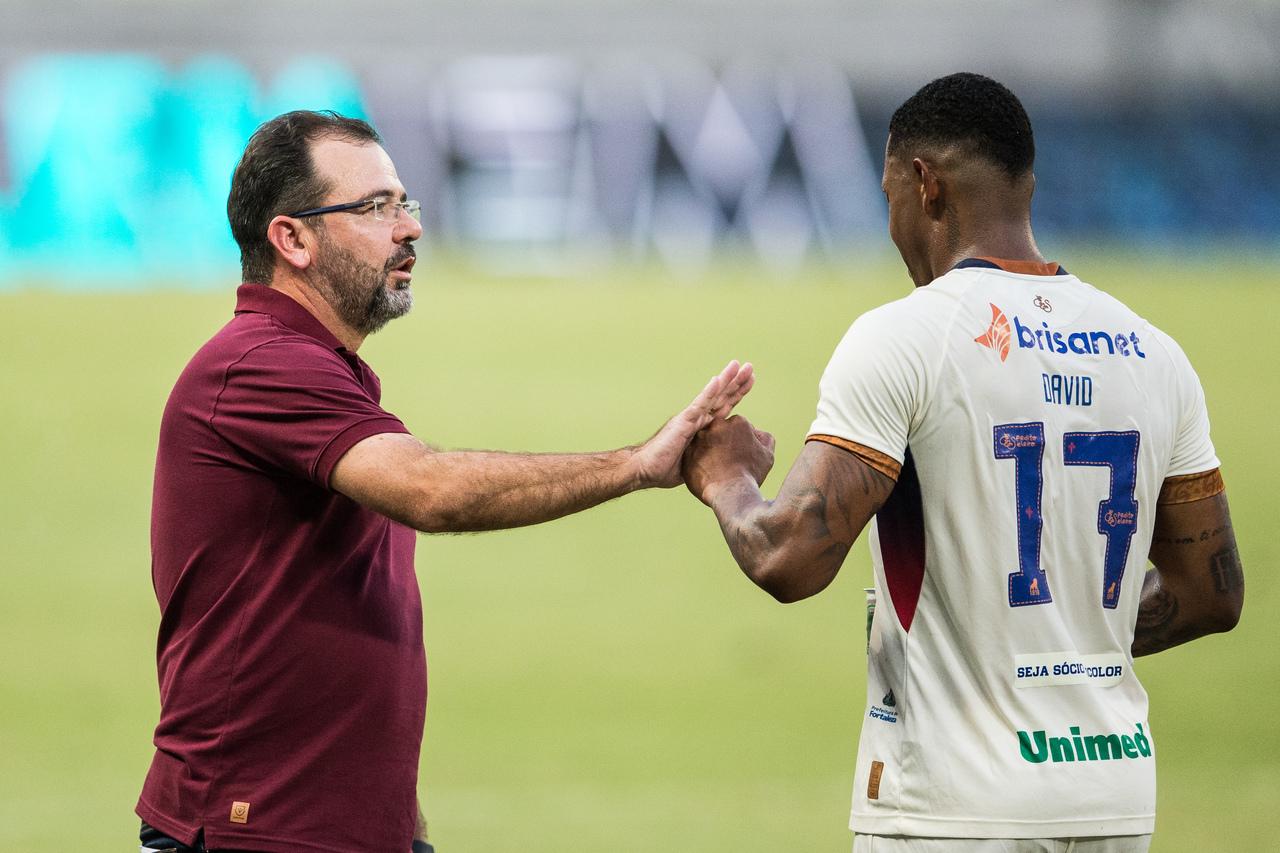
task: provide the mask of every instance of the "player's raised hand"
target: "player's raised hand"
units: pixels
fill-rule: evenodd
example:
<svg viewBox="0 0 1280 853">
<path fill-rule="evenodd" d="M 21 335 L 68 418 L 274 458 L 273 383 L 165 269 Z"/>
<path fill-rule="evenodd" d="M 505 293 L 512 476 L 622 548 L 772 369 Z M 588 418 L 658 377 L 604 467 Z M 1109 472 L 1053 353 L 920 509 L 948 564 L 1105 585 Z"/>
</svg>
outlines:
<svg viewBox="0 0 1280 853">
<path fill-rule="evenodd" d="M 681 484 L 681 459 L 693 436 L 717 419 L 723 420 L 749 391 L 754 383 L 754 370 L 752 365 L 734 360 L 709 381 L 688 406 L 668 421 L 656 434 L 637 450 L 636 463 L 640 482 L 645 485 L 669 488 Z"/>
<path fill-rule="evenodd" d="M 734 416 L 727 419 L 714 421 L 695 436 L 683 460 L 682 473 L 687 486 L 692 493 L 705 503 L 710 504 L 710 492 L 719 485 L 748 476 L 759 486 L 773 467 L 775 439 L 770 433 L 754 428 L 745 417 Z"/>
</svg>

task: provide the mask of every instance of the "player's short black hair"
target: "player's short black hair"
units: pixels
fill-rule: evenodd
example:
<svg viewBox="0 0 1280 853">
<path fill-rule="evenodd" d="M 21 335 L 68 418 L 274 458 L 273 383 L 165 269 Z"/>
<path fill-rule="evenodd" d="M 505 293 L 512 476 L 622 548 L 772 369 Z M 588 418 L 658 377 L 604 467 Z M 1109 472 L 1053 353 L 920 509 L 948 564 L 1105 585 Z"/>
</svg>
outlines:
<svg viewBox="0 0 1280 853">
<path fill-rule="evenodd" d="M 314 141 L 331 138 L 358 143 L 382 143 L 373 127 L 363 120 L 343 116 L 331 111 L 319 112 L 300 110 L 283 114 L 262 124 L 251 137 L 233 175 L 227 205 L 229 224 L 241 253 L 242 279 L 247 282 L 269 283 L 273 275 L 274 253 L 266 235 L 268 225 L 275 216 L 316 206 L 330 190 L 329 183 L 316 174 L 310 150 Z"/>
<path fill-rule="evenodd" d="M 1027 173 L 1033 165 L 1035 152 L 1034 140 L 1030 121 L 1019 99 L 1004 85 L 980 74 L 961 72 L 936 79 L 924 86 L 895 111 L 889 123 L 889 153 L 893 154 L 905 146 L 961 144 L 970 147 L 973 153 L 1000 165 L 1012 179 Z"/>
</svg>

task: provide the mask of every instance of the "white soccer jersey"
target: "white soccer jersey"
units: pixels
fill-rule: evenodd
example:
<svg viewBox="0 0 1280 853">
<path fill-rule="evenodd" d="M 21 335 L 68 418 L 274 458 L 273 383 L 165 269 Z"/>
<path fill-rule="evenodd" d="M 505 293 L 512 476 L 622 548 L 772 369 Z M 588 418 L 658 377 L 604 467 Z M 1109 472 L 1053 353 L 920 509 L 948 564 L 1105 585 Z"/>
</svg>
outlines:
<svg viewBox="0 0 1280 853">
<path fill-rule="evenodd" d="M 851 823 L 856 832 L 934 837 L 1058 837 L 1152 833 L 1155 804 L 1154 739 L 1147 720 L 1147 696 L 1133 671 L 1130 651 L 1158 494 L 1165 478 L 1218 468 L 1199 380 L 1177 344 L 1117 300 L 1072 276 L 1015 274 L 972 259 L 923 288 L 859 317 L 839 345 L 821 381 L 821 397 L 810 437 L 871 449 L 903 463 L 897 486 L 873 524 L 871 542 L 878 599 L 869 645 L 868 703 L 860 741 Z"/>
</svg>

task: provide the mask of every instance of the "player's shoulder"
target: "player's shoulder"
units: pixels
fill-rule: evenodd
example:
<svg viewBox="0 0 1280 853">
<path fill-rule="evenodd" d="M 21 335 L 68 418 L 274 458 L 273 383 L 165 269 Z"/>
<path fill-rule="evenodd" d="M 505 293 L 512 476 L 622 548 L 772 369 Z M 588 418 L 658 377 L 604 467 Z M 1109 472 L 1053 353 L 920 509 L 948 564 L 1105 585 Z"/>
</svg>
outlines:
<svg viewBox="0 0 1280 853">
<path fill-rule="evenodd" d="M 1077 278 L 1080 287 L 1088 291 L 1097 310 L 1118 318 L 1121 323 L 1135 330 L 1146 343 L 1145 349 L 1156 356 L 1158 360 L 1167 362 L 1178 368 L 1189 366 L 1189 361 L 1181 346 L 1173 336 L 1158 326 L 1132 305 L 1106 290 Z"/>
<path fill-rule="evenodd" d="M 961 304 L 957 293 L 948 287 L 934 288 L 940 279 L 927 286 L 919 287 L 901 297 L 868 310 L 854 320 L 851 330 L 856 329 L 868 334 L 872 333 L 896 340 L 935 340 L 939 329 L 949 324 Z"/>
<path fill-rule="evenodd" d="M 926 286 L 916 288 L 899 298 L 870 309 L 856 318 L 845 335 L 843 347 L 847 348 L 856 343 L 864 350 L 874 349 L 876 353 L 888 357 L 917 357 L 932 364 L 940 356 L 954 332 L 958 321 L 968 320 L 965 299 L 967 285 L 965 281 L 953 282 L 943 276 Z"/>
</svg>

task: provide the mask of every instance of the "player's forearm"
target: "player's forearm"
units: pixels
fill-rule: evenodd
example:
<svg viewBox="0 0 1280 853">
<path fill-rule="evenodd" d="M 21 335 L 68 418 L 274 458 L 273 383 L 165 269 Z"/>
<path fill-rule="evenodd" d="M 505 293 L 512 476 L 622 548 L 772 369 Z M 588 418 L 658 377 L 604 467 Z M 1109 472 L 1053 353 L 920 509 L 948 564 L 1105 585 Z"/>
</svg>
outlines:
<svg viewBox="0 0 1280 853">
<path fill-rule="evenodd" d="M 1158 569 L 1151 569 L 1144 577 L 1132 648 L 1133 657 L 1153 654 L 1200 637 L 1205 633 L 1195 622 L 1187 619 L 1177 594 L 1164 586 Z"/>
<path fill-rule="evenodd" d="M 1209 634 L 1231 630 L 1237 624 L 1243 604 L 1244 580 L 1239 552 L 1230 518 L 1226 495 L 1222 492 L 1199 500 L 1180 503 L 1160 504 L 1157 508 L 1150 558 L 1155 567 L 1144 576 L 1132 650 L 1135 656 L 1152 654 Z"/>
<path fill-rule="evenodd" d="M 1216 605 L 1209 596 L 1216 594 L 1209 590 L 1181 588 L 1163 577 L 1158 568 L 1152 568 L 1144 577 L 1131 654 L 1136 657 L 1154 654 L 1210 634 L 1231 630 L 1239 619 L 1239 605 Z M 1232 573 L 1225 579 L 1225 583 L 1238 584 L 1242 595 L 1242 577 L 1239 573 L 1238 555 L 1236 555 Z M 1222 592 L 1229 593 L 1234 592 L 1234 588 Z"/>
<path fill-rule="evenodd" d="M 753 479 L 745 475 L 725 484 L 707 498 L 716 515 L 728 547 L 745 575 L 780 602 L 789 603 L 811 596 L 824 589 L 838 570 L 848 550 L 848 544 L 834 541 L 822 523 L 823 512 L 807 504 L 823 497 L 815 492 L 809 496 L 781 495 L 777 501 L 765 501 Z"/>
<path fill-rule="evenodd" d="M 423 532 L 464 532 L 492 530 L 536 524 L 577 512 L 644 487 L 633 464 L 633 448 L 590 454 L 525 454 L 479 451 L 432 452 L 421 459 L 415 473 L 421 484 L 406 521 Z"/>
<path fill-rule="evenodd" d="M 760 566 L 769 553 L 769 543 L 758 523 L 760 513 L 768 509 L 768 503 L 763 497 L 757 485 L 745 472 L 740 478 L 718 485 L 716 489 L 705 495 L 705 500 L 714 512 L 729 550 L 745 574 L 759 585 Z"/>
</svg>

